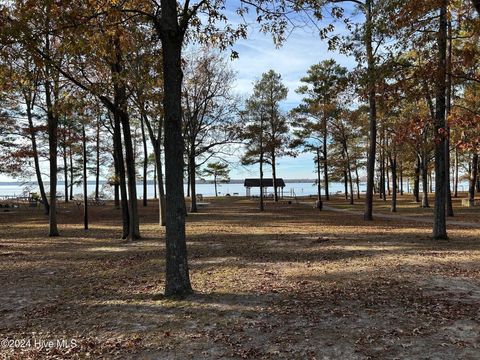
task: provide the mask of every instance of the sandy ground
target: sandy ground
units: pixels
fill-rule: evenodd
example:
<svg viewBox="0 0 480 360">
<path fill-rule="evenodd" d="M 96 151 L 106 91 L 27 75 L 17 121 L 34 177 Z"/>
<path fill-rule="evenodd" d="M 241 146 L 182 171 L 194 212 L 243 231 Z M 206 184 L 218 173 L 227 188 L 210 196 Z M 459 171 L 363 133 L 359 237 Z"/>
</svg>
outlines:
<svg viewBox="0 0 480 360">
<path fill-rule="evenodd" d="M 2 284 L 0 295 L 0 358 L 15 359 L 75 358 L 208 359 L 232 358 L 301 359 L 480 359 L 480 230 L 453 225 L 449 230 L 450 241 L 436 242 L 430 239 L 431 225 L 405 220 L 379 218 L 368 224 L 355 214 L 316 210 L 304 205 L 268 204 L 266 213 L 259 213 L 251 199 L 215 199 L 199 213 L 188 215 L 188 246 L 192 283 L 197 293 L 181 301 L 163 298 L 164 270 L 163 232 L 157 225 L 157 207 L 152 201 L 148 208 L 140 208 L 143 240 L 133 243 L 120 242 L 120 212 L 111 206 L 92 208 L 91 230 L 83 232 L 81 210 L 74 205 L 60 209 L 61 238 L 46 238 L 46 219 L 38 209 L 18 209 L 0 213 L 0 280 Z M 467 217 L 470 222 L 480 220 L 480 210 L 471 210 Z"/>
</svg>

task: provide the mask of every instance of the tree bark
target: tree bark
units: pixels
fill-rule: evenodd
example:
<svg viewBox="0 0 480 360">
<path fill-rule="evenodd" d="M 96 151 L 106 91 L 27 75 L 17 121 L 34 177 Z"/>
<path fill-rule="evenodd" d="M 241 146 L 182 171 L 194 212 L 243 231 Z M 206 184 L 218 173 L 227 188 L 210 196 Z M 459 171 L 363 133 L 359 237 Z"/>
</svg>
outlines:
<svg viewBox="0 0 480 360">
<path fill-rule="evenodd" d="M 84 208 L 84 230 L 88 230 L 89 223 L 88 220 L 88 206 L 87 173 L 87 156 L 86 139 L 85 124 L 82 124 L 82 134 L 83 156 L 83 186 Z"/>
<path fill-rule="evenodd" d="M 156 182 L 157 182 L 159 198 L 158 197 L 159 213 L 159 222 L 160 226 L 165 226 L 166 222 L 165 207 L 165 194 L 163 177 L 162 160 L 162 139 L 164 122 L 162 118 L 160 118 L 157 131 L 157 135 L 156 137 L 152 126 L 148 118 L 144 112 L 144 119 L 150 139 L 153 147 L 155 160 L 155 169 L 157 176 Z M 142 108 L 142 113 L 145 110 Z"/>
<path fill-rule="evenodd" d="M 119 182 L 117 187 L 120 191 L 123 229 L 122 239 L 127 239 L 129 235 L 129 231 L 130 227 L 129 222 L 130 221 L 126 186 L 126 179 L 124 162 L 122 144 L 121 129 L 121 125 L 119 117 L 117 112 L 114 112 L 113 116 L 114 118 L 114 135 L 113 139 L 114 153 L 116 166 L 116 170 L 118 173 L 118 178 L 115 180 Z"/>
<path fill-rule="evenodd" d="M 392 191 L 391 208 L 391 212 L 397 212 L 397 161 L 396 154 L 392 155 L 394 156 L 390 156 L 390 165 L 392 176 Z"/>
<path fill-rule="evenodd" d="M 140 238 L 138 208 L 136 186 L 136 182 L 135 159 L 131 134 L 130 121 L 127 111 L 127 99 L 125 79 L 124 80 L 125 72 L 123 66 L 122 50 L 120 43 L 120 36 L 117 31 L 113 38 L 112 44 L 115 57 L 115 61 L 111 65 L 111 70 L 112 76 L 115 107 L 115 115 L 120 122 L 123 133 L 123 140 L 125 147 L 125 157 L 126 173 L 128 180 L 127 184 L 128 194 L 128 203 L 129 227 L 127 239 L 131 241 Z"/>
<path fill-rule="evenodd" d="M 68 176 L 67 155 L 67 142 L 66 127 L 64 130 L 64 134 L 62 147 L 63 153 L 62 155 L 64 167 L 64 193 L 65 203 L 68 203 L 69 199 L 68 188 Z"/>
<path fill-rule="evenodd" d="M 98 200 L 99 198 L 99 189 L 100 169 L 100 119 L 97 119 L 96 128 L 96 160 L 95 181 L 95 199 Z"/>
<path fill-rule="evenodd" d="M 459 148 L 455 147 L 455 152 L 454 171 L 454 198 L 458 198 L 458 192 L 459 174 L 459 160 L 458 149 Z"/>
<path fill-rule="evenodd" d="M 143 167 L 143 206 L 146 207 L 147 205 L 147 181 L 148 159 L 148 155 L 146 137 L 145 131 L 144 116 L 142 115 L 140 116 L 141 122 L 141 131 L 143 147 L 143 152 L 144 156 Z"/>
<path fill-rule="evenodd" d="M 49 79 L 49 67 L 47 64 L 47 78 L 45 82 L 45 97 L 47 108 L 47 126 L 48 132 L 49 154 L 49 161 L 50 169 L 49 167 L 50 183 L 50 194 L 49 229 L 49 236 L 52 237 L 59 236 L 59 233 L 57 223 L 57 200 L 56 196 L 57 188 L 57 158 L 58 136 L 58 117 L 54 111 L 54 106 L 52 100 L 52 86 Z"/>
<path fill-rule="evenodd" d="M 274 202 L 278 202 L 277 183 L 276 173 L 275 154 L 273 151 L 271 155 L 272 161 L 272 183 L 274 190 Z"/>
<path fill-rule="evenodd" d="M 475 205 L 475 190 L 477 181 L 478 173 L 478 153 L 474 153 L 472 157 L 472 162 L 470 174 L 469 189 L 469 206 L 472 207 Z"/>
<path fill-rule="evenodd" d="M 69 149 L 69 157 L 70 181 L 70 194 L 69 196 L 70 200 L 73 200 L 73 191 L 74 181 L 74 177 L 73 158 L 72 147 L 70 144 Z"/>
<path fill-rule="evenodd" d="M 446 71 L 447 73 L 446 60 L 447 32 L 447 0 L 442 0 L 441 2 L 438 37 L 438 66 L 436 79 L 435 130 L 435 203 L 434 214 L 433 239 L 447 239 L 446 220 L 446 185 L 445 138 L 444 134 L 445 130 L 446 94 Z"/>
<path fill-rule="evenodd" d="M 321 161 L 320 154 L 320 149 L 321 148 L 317 147 L 317 160 L 316 158 L 317 172 L 317 209 L 322 210 L 323 206 L 322 198 L 321 193 L 321 175 L 320 171 L 321 167 L 320 162 Z"/>
<path fill-rule="evenodd" d="M 328 165 L 328 142 L 327 125 L 327 121 L 326 116 L 324 116 L 323 133 L 323 148 L 322 146 L 323 153 L 323 169 L 324 173 L 325 191 L 325 197 L 326 201 L 329 201 L 329 186 Z"/>
<path fill-rule="evenodd" d="M 372 7 L 372 0 L 366 0 L 366 5 L 365 42 L 368 66 L 367 65 L 368 79 L 369 121 L 369 146 L 367 162 L 367 184 L 365 205 L 364 220 L 368 221 L 373 220 L 373 194 L 375 169 L 376 147 L 377 120 L 376 105 L 376 99 L 375 62 L 373 48 L 372 44 L 373 32 Z"/>
<path fill-rule="evenodd" d="M 26 105 L 27 117 L 29 125 L 30 139 L 31 140 L 33 157 L 34 162 L 35 172 L 44 210 L 45 215 L 49 215 L 50 208 L 47 196 L 45 190 L 41 172 L 39 160 L 37 144 L 36 139 L 36 133 L 33 122 L 33 118 L 31 110 L 31 102 L 26 99 Z"/>
<path fill-rule="evenodd" d="M 186 213 L 183 182 L 184 172 L 184 140 L 182 134 L 182 114 L 181 101 L 182 79 L 183 75 L 181 54 L 184 32 L 179 26 L 178 21 L 177 2 L 173 0 L 161 0 L 162 11 L 160 20 L 161 28 L 159 32 L 162 42 L 163 57 L 162 58 L 164 78 L 163 84 L 164 88 L 165 136 L 164 142 L 165 148 L 166 190 L 166 271 L 165 294 L 169 296 L 184 296 L 193 292 L 190 281 L 188 265 L 185 226 L 185 219 Z"/>
<path fill-rule="evenodd" d="M 417 159 L 414 171 L 414 183 L 413 192 L 416 204 L 420 202 L 420 175 L 421 163 L 420 156 L 417 156 Z"/>
<path fill-rule="evenodd" d="M 357 195 L 357 199 L 360 200 L 360 180 L 358 170 L 358 165 L 359 164 L 355 163 L 355 171 L 356 183 Z"/>
<path fill-rule="evenodd" d="M 448 47 L 447 51 L 446 86 L 446 113 L 447 121 L 451 111 L 452 94 L 453 90 L 451 71 L 452 69 L 452 27 L 451 20 L 448 20 L 447 25 Z M 452 197 L 450 183 L 450 128 L 446 120 L 446 128 L 445 151 L 445 170 L 446 174 L 445 178 L 446 198 L 446 213 L 448 217 L 453 217 L 454 213 L 452 203 Z"/>
</svg>

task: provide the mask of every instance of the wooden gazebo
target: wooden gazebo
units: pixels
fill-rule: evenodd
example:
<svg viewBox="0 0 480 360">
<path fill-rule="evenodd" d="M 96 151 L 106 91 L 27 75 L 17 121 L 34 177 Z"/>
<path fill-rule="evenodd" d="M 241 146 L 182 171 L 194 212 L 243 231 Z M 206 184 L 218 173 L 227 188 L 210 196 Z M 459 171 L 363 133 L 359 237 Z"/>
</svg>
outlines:
<svg viewBox="0 0 480 360">
<path fill-rule="evenodd" d="M 251 178 L 249 179 L 245 179 L 244 182 L 244 186 L 246 189 L 246 196 L 249 197 L 251 196 L 251 188 L 258 188 L 262 187 L 264 188 L 264 192 L 265 194 L 268 187 L 273 187 L 273 179 L 271 178 L 263 178 L 261 183 L 259 178 Z M 281 190 L 280 196 L 283 197 L 283 190 L 285 186 L 285 181 L 281 178 L 277 178 L 276 181 L 276 187 Z"/>
</svg>

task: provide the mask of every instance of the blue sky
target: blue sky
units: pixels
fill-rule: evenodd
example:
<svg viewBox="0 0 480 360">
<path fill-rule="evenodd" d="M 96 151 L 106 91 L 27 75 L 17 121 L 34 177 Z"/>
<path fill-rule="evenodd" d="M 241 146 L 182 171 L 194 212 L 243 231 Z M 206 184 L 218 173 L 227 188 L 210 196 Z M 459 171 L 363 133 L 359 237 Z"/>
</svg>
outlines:
<svg viewBox="0 0 480 360">
<path fill-rule="evenodd" d="M 323 60 L 333 58 L 340 64 L 348 68 L 353 68 L 356 64 L 354 59 L 338 53 L 328 51 L 327 41 L 321 40 L 316 29 L 312 26 L 298 29 L 292 32 L 282 47 L 276 48 L 269 34 L 259 33 L 258 28 L 251 28 L 247 39 L 238 41 L 233 48 L 239 53 L 239 59 L 233 60 L 231 65 L 237 74 L 235 91 L 243 95 L 248 95 L 252 90 L 254 82 L 260 78 L 262 73 L 272 69 L 281 74 L 284 83 L 289 89 L 288 97 L 282 104 L 282 108 L 287 111 L 297 106 L 301 100 L 301 96 L 294 91 L 300 86 L 300 80 L 306 73 L 310 66 Z M 313 159 L 312 154 L 301 154 L 296 158 L 285 157 L 278 160 L 277 172 L 279 177 L 291 179 L 300 178 L 315 178 Z M 258 165 L 246 168 L 238 166 L 231 170 L 230 178 L 258 177 Z M 267 165 L 265 176 L 271 176 L 270 169 Z"/>
</svg>

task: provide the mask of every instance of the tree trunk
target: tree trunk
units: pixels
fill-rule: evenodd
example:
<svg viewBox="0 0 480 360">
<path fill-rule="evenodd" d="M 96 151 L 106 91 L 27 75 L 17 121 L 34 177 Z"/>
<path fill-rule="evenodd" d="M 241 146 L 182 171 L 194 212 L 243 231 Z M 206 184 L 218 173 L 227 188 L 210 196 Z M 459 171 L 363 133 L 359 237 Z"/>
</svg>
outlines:
<svg viewBox="0 0 480 360">
<path fill-rule="evenodd" d="M 469 189 L 469 206 L 472 207 L 475 205 L 475 190 L 477 181 L 478 173 L 478 153 L 474 153 L 472 157 L 472 162 L 470 174 Z"/>
<path fill-rule="evenodd" d="M 69 199 L 68 189 L 68 176 L 67 155 L 67 137 L 65 129 L 64 130 L 64 134 L 62 148 L 63 152 L 62 156 L 63 158 L 64 172 L 64 193 L 65 203 L 68 203 Z"/>
<path fill-rule="evenodd" d="M 82 134 L 83 156 L 83 186 L 84 208 L 84 230 L 88 230 L 88 209 L 87 176 L 87 156 L 86 139 L 85 124 L 83 124 L 82 127 Z"/>
<path fill-rule="evenodd" d="M 32 115 L 30 101 L 26 101 L 27 118 L 29 125 L 30 137 L 32 146 L 33 160 L 34 160 L 35 172 L 44 210 L 45 215 L 49 215 L 50 208 L 47 196 L 45 190 L 41 172 L 39 161 L 38 151 L 36 139 L 36 132 L 34 128 Z"/>
<path fill-rule="evenodd" d="M 47 75 L 47 80 L 45 82 L 45 97 L 47 108 L 47 126 L 48 132 L 49 154 L 49 161 L 50 169 L 49 167 L 50 183 L 50 194 L 49 229 L 49 237 L 59 236 L 59 234 L 57 223 L 57 200 L 56 196 L 57 188 L 57 157 L 58 135 L 58 117 L 54 112 L 54 107 L 51 96 L 52 96 L 52 92 L 50 80 L 48 79 L 49 75 Z M 47 74 L 49 73 L 48 65 L 47 67 Z"/>
<path fill-rule="evenodd" d="M 367 184 L 365 205 L 364 220 L 373 220 L 373 198 L 374 178 L 375 168 L 376 146 L 377 121 L 376 106 L 376 99 L 375 62 L 372 41 L 373 35 L 372 6 L 372 0 L 366 0 L 366 5 L 365 42 L 368 66 L 367 65 L 368 81 L 369 116 L 369 146 L 367 162 Z"/>
<path fill-rule="evenodd" d="M 158 203 L 159 207 L 159 222 L 160 226 L 165 226 L 166 222 L 165 207 L 165 194 L 163 177 L 162 162 L 162 143 L 163 125 L 164 123 L 162 118 L 160 118 L 157 131 L 157 136 L 155 136 L 152 126 L 148 118 L 145 114 L 143 107 L 141 110 L 143 114 L 144 119 L 152 146 L 153 146 L 155 161 L 155 172 L 157 177 L 153 182 L 157 182 L 159 199 Z M 155 195 L 156 193 L 156 188 L 155 189 Z"/>
<path fill-rule="evenodd" d="M 422 207 L 425 208 L 429 208 L 428 191 L 428 161 L 426 153 L 426 151 L 423 151 L 421 164 L 422 186 L 423 193 L 422 196 Z"/>
<path fill-rule="evenodd" d="M 117 112 L 114 112 L 113 116 L 114 118 L 114 134 L 113 141 L 115 161 L 118 174 L 118 178 L 115 180 L 119 183 L 117 187 L 120 191 L 121 199 L 122 219 L 123 229 L 122 239 L 127 239 L 129 234 L 130 225 L 129 224 L 129 215 L 128 200 L 126 186 L 126 179 L 124 162 L 122 145 L 121 128 L 120 120 Z M 118 190 L 116 195 L 118 196 Z"/>
<path fill-rule="evenodd" d="M 148 199 L 147 190 L 147 181 L 148 159 L 148 155 L 146 138 L 145 129 L 144 119 L 143 115 L 140 116 L 141 122 L 141 131 L 143 147 L 144 160 L 143 165 L 143 206 L 146 207 L 147 205 L 147 197 Z"/>
<path fill-rule="evenodd" d="M 96 161 L 95 182 L 95 199 L 98 200 L 99 198 L 99 189 L 100 169 L 100 119 L 97 119 L 96 128 Z"/>
<path fill-rule="evenodd" d="M 263 116 L 261 116 L 260 137 L 260 211 L 263 212 L 264 210 L 264 203 L 263 184 L 263 163 L 264 159 L 263 140 L 263 122 L 264 124 Z"/>
<path fill-rule="evenodd" d="M 215 173 L 214 178 L 214 182 L 215 192 L 215 196 L 218 197 L 217 186 L 217 177 Z"/>
<path fill-rule="evenodd" d="M 275 158 L 275 154 L 273 151 L 271 155 L 272 161 L 272 183 L 274 190 L 274 202 L 278 202 L 277 186 L 276 169 Z"/>
<path fill-rule="evenodd" d="M 357 195 L 357 199 L 360 200 L 360 182 L 358 170 L 358 166 L 356 162 L 355 164 L 355 171 L 356 183 Z"/>
<path fill-rule="evenodd" d="M 349 163 L 348 168 L 348 175 L 350 191 L 350 204 L 353 205 L 354 203 L 353 183 L 352 177 L 352 173 L 351 168 Z"/>
<path fill-rule="evenodd" d="M 190 197 L 191 197 L 191 184 L 190 167 L 188 163 L 187 165 L 187 195 L 185 196 Z"/>
<path fill-rule="evenodd" d="M 455 152 L 454 177 L 454 198 L 458 198 L 458 192 L 459 174 L 459 160 L 458 149 L 459 148 L 455 147 Z"/>
<path fill-rule="evenodd" d="M 324 118 L 324 122 L 323 131 L 324 129 L 323 138 L 323 165 L 325 192 L 325 197 L 326 201 L 329 201 L 329 186 L 328 165 L 328 146 L 327 142 L 328 138 L 327 129 L 327 120 L 328 119 Z"/>
<path fill-rule="evenodd" d="M 321 175 L 320 171 L 321 167 L 320 162 L 321 161 L 320 154 L 320 149 L 321 148 L 317 147 L 317 160 L 316 158 L 317 172 L 317 209 L 322 210 L 323 206 L 322 198 L 321 193 Z"/>
<path fill-rule="evenodd" d="M 129 240 L 135 240 L 140 238 L 137 198 L 136 187 L 136 179 L 135 162 L 132 143 L 131 134 L 128 115 L 123 111 L 121 111 L 121 118 L 125 148 L 125 155 L 126 171 L 128 180 L 127 184 L 129 203 Z"/>
<path fill-rule="evenodd" d="M 391 208 L 391 212 L 397 212 L 397 161 L 396 154 L 392 156 L 394 157 L 390 156 L 390 165 L 392 176 L 392 191 Z"/>
<path fill-rule="evenodd" d="M 195 176 L 196 170 L 195 155 L 191 153 L 189 156 L 188 166 L 189 166 L 190 179 L 191 199 L 191 207 L 190 212 L 194 213 L 198 212 L 196 194 L 196 189 Z"/>
<path fill-rule="evenodd" d="M 184 140 L 182 134 L 181 92 L 182 88 L 182 65 L 181 54 L 183 39 L 183 33 L 179 27 L 177 17 L 177 4 L 175 0 L 161 0 L 162 11 L 161 16 L 162 31 L 161 35 L 163 56 L 162 58 L 164 79 L 163 83 L 164 89 L 165 137 L 164 141 L 165 149 L 166 189 L 166 271 L 165 292 L 166 296 L 183 296 L 193 292 L 190 281 L 187 254 L 185 223 L 186 212 L 183 183 L 184 175 Z"/>
<path fill-rule="evenodd" d="M 452 197 L 450 183 L 450 128 L 447 122 L 446 123 L 445 155 L 445 171 L 446 175 L 445 177 L 446 199 L 446 214 L 449 218 L 454 216 L 452 201 Z M 447 58 L 446 79 L 446 115 L 447 119 L 450 114 L 451 110 L 451 106 L 453 89 L 451 72 L 452 68 L 452 29 L 451 20 L 448 20 L 447 24 L 448 32 L 448 48 L 447 52 L 448 54 Z"/>
<path fill-rule="evenodd" d="M 446 108 L 445 104 L 446 86 L 446 74 L 447 70 L 446 65 L 447 26 L 447 0 L 442 0 L 441 4 L 438 37 L 438 64 L 436 84 L 435 125 L 435 192 L 435 201 L 434 216 L 433 239 L 447 239 L 446 222 L 445 209 L 446 211 L 446 184 L 445 139 L 443 134 L 445 130 L 445 112 Z"/>
<path fill-rule="evenodd" d="M 416 204 L 420 202 L 420 173 L 421 165 L 420 156 L 417 156 L 417 159 L 414 171 L 414 185 L 413 192 Z"/>
<path fill-rule="evenodd" d="M 154 199 L 156 200 L 158 199 L 157 194 L 157 166 L 155 162 L 154 167 L 153 179 L 154 195 Z"/>
<path fill-rule="evenodd" d="M 123 78 L 125 72 L 123 66 L 123 57 L 120 41 L 120 36 L 117 31 L 113 38 L 113 49 L 115 57 L 115 61 L 111 65 L 111 73 L 114 86 L 113 86 L 115 109 L 115 115 L 120 122 L 123 133 L 123 140 L 125 148 L 125 153 L 126 175 L 128 179 L 127 185 L 128 193 L 128 201 L 129 229 L 127 239 L 131 241 L 140 238 L 138 208 L 136 186 L 136 179 L 135 160 L 130 125 L 130 120 L 127 111 L 127 98 L 125 81 Z"/>
<path fill-rule="evenodd" d="M 403 171 L 403 163 L 401 160 L 400 165 L 400 195 L 404 196 L 403 195 L 404 193 L 403 182 L 404 184 Z"/>
<path fill-rule="evenodd" d="M 386 165 L 384 166 L 386 177 L 386 181 L 388 196 L 391 196 L 390 178 L 389 174 L 389 170 L 388 161 L 387 157 L 384 156 L 385 161 Z M 388 147 L 388 144 L 387 145 Z M 386 198 L 385 199 L 386 201 Z"/>
<path fill-rule="evenodd" d="M 70 200 L 73 200 L 73 191 L 74 181 L 74 177 L 73 158 L 72 147 L 70 144 L 69 149 L 69 161 L 70 167 L 69 165 L 70 173 L 70 194 L 69 196 Z"/>
</svg>

